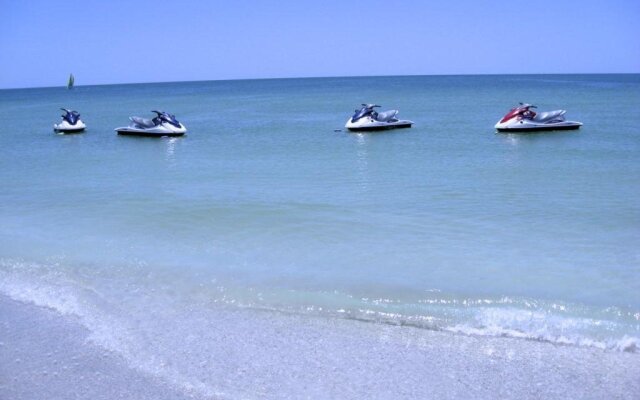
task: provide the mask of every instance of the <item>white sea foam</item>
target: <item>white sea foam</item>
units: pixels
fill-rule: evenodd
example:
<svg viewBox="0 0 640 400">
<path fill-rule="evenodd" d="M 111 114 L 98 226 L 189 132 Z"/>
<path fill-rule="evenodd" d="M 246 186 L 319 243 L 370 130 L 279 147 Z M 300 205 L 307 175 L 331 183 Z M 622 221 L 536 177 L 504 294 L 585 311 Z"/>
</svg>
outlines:
<svg viewBox="0 0 640 400">
<path fill-rule="evenodd" d="M 569 315 L 566 304 L 552 303 L 545 305 L 528 300 L 518 301 L 512 298 L 485 299 L 430 298 L 416 301 L 428 308 L 418 308 L 385 298 L 362 299 L 358 301 L 351 296 L 334 292 L 331 296 L 308 294 L 287 295 L 292 297 L 293 303 L 284 303 L 273 294 L 251 288 L 244 293 L 217 285 L 214 292 L 199 294 L 200 298 L 186 298 L 187 294 L 180 294 L 182 302 L 202 301 L 247 309 L 258 309 L 334 317 L 398 325 L 403 325 L 475 336 L 507 337 L 543 341 L 557 344 L 583 346 L 627 352 L 637 352 L 639 340 L 631 331 L 624 332 L 617 321 L 593 317 Z M 127 305 L 119 305 L 109 293 L 101 293 L 94 289 L 97 282 L 86 284 L 64 272 L 60 263 L 46 266 L 4 259 L 0 264 L 2 277 L 0 291 L 15 299 L 54 309 L 62 314 L 78 317 L 91 331 L 91 340 L 111 350 L 125 354 L 134 353 L 145 346 L 134 340 L 135 336 L 130 334 L 139 327 L 128 318 Z M 163 286 L 145 288 L 136 283 L 123 283 L 141 294 L 148 290 L 150 294 Z M 314 299 L 319 303 L 297 304 L 300 298 Z M 141 363 L 140 368 L 152 372 L 155 361 L 147 365 Z M 133 296 L 128 307 L 142 307 Z M 606 315 L 619 315 L 619 309 L 608 309 Z M 341 304 L 340 297 L 346 302 Z"/>
</svg>

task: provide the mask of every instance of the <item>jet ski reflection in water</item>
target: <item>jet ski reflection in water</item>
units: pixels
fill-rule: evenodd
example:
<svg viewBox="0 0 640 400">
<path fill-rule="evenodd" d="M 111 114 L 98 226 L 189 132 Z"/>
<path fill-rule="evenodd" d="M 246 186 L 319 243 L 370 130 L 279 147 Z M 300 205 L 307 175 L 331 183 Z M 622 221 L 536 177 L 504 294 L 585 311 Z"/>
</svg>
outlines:
<svg viewBox="0 0 640 400">
<path fill-rule="evenodd" d="M 76 111 L 62 108 L 60 109 L 66 113 L 61 116 L 63 121 L 58 124 L 54 124 L 53 127 L 55 132 L 63 134 L 70 133 L 77 133 L 81 132 L 85 130 L 86 126 L 80 118 L 80 114 Z"/>
<path fill-rule="evenodd" d="M 351 131 L 371 131 L 401 128 L 410 128 L 414 121 L 404 120 L 400 120 L 397 118 L 398 110 L 390 110 L 383 112 L 378 112 L 373 108 L 380 107 L 379 105 L 371 104 L 362 104 L 362 108 L 358 110 L 355 110 L 355 114 L 347 121 L 345 128 Z"/>
<path fill-rule="evenodd" d="M 553 111 L 536 113 L 532 109 L 537 107 L 530 104 L 519 103 L 519 106 L 510 110 L 494 127 L 500 132 L 516 132 L 539 131 L 562 130 L 572 130 L 580 128 L 582 123 L 574 121 L 566 121 L 564 115 L 567 111 L 563 110 L 557 110 Z"/>
<path fill-rule="evenodd" d="M 186 129 L 183 124 L 178 121 L 175 116 L 166 112 L 153 110 L 152 112 L 156 113 L 156 117 L 151 120 L 134 116 L 130 118 L 131 123 L 126 127 L 115 128 L 115 130 L 120 135 L 143 136 L 156 137 L 171 136 L 169 137 L 181 136 L 186 133 Z"/>
</svg>

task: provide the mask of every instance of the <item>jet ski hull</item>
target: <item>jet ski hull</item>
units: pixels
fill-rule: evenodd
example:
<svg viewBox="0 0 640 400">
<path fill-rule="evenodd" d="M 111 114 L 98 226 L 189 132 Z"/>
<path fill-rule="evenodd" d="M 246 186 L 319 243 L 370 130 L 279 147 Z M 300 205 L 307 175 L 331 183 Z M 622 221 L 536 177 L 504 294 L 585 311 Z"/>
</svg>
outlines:
<svg viewBox="0 0 640 400">
<path fill-rule="evenodd" d="M 347 126 L 347 130 L 355 132 L 368 131 L 379 131 L 395 129 L 410 128 L 412 127 L 413 122 L 402 122 L 404 123 L 387 124 L 363 126 L 353 126 L 351 127 Z"/>
<path fill-rule="evenodd" d="M 186 133 L 185 131 L 169 132 L 165 131 L 143 130 L 136 129 L 125 127 L 127 128 L 117 128 L 116 131 L 118 135 L 129 136 L 155 137 L 177 137 L 182 136 Z"/>
<path fill-rule="evenodd" d="M 547 131 L 570 130 L 575 130 L 579 129 L 582 125 L 582 123 L 571 121 L 565 121 L 560 123 L 540 124 L 529 123 L 525 123 L 497 124 L 496 128 L 498 132 L 536 132 Z"/>
<path fill-rule="evenodd" d="M 59 134 L 70 134 L 83 133 L 85 130 L 85 128 L 69 129 L 58 129 L 54 128 L 54 131 Z"/>
<path fill-rule="evenodd" d="M 86 125 L 82 121 L 78 121 L 75 125 L 69 125 L 66 121 L 59 124 L 54 124 L 53 127 L 55 133 L 62 134 L 66 134 L 81 133 L 85 131 Z"/>
<path fill-rule="evenodd" d="M 363 131 L 377 131 L 395 129 L 410 128 L 414 122 L 409 120 L 397 120 L 389 122 L 382 121 L 378 121 L 371 118 L 363 118 L 353 122 L 351 118 L 347 122 L 345 126 L 349 131 L 356 131 L 354 132 Z"/>
</svg>

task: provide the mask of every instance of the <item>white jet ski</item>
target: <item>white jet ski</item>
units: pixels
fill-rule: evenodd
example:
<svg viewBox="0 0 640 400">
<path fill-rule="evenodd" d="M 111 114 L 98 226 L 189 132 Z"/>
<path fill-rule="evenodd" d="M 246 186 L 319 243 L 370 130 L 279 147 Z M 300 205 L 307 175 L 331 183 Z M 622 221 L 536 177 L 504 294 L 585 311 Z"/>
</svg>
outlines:
<svg viewBox="0 0 640 400">
<path fill-rule="evenodd" d="M 563 110 L 557 110 L 553 111 L 537 113 L 530 109 L 538 107 L 533 105 L 520 103 L 520 106 L 512 109 L 494 126 L 500 132 L 517 132 L 540 131 L 563 130 L 572 130 L 580 128 L 582 122 L 570 121 L 566 121 L 564 115 L 567 111 Z"/>
<path fill-rule="evenodd" d="M 116 128 L 115 131 L 120 135 L 157 137 L 170 136 L 168 137 L 183 136 L 187 131 L 184 125 L 177 120 L 174 115 L 161 111 L 152 110 L 158 115 L 152 119 L 147 119 L 134 116 L 135 117 L 130 117 L 130 122 L 129 126 Z"/>
<path fill-rule="evenodd" d="M 345 128 L 351 131 L 373 131 L 400 128 L 410 128 L 414 122 L 409 120 L 400 120 L 397 118 L 398 110 L 390 110 L 383 112 L 378 112 L 373 108 L 380 107 L 379 105 L 369 104 L 362 104 L 362 108 L 358 110 L 355 110 L 355 114 L 347 121 Z"/>
<path fill-rule="evenodd" d="M 62 115 L 61 114 L 62 120 L 59 124 L 54 124 L 53 127 L 55 132 L 62 134 L 83 132 L 85 130 L 86 126 L 80 118 L 80 114 L 76 111 L 60 108 L 66 113 Z"/>
</svg>

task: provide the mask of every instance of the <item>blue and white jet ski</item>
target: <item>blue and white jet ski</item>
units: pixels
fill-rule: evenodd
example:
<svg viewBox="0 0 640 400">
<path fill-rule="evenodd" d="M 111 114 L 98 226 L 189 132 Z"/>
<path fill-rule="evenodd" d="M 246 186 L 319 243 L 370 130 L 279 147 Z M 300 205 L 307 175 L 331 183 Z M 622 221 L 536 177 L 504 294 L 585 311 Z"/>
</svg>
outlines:
<svg viewBox="0 0 640 400">
<path fill-rule="evenodd" d="M 62 116 L 61 114 L 62 120 L 59 124 L 53 124 L 54 131 L 61 134 L 74 133 L 78 133 L 84 131 L 86 127 L 85 123 L 80 119 L 80 115 L 77 111 L 61 108 L 65 112 Z"/>
<path fill-rule="evenodd" d="M 147 119 L 135 116 L 131 117 L 129 126 L 116 128 L 115 131 L 120 135 L 140 136 L 157 137 L 161 137 L 165 136 L 170 137 L 181 136 L 185 134 L 187 130 L 184 125 L 177 120 L 175 116 L 163 111 L 151 110 L 157 115 L 152 119 Z"/>
<path fill-rule="evenodd" d="M 409 120 L 400 120 L 397 118 L 398 110 L 390 110 L 383 112 L 378 112 L 374 109 L 381 106 L 378 105 L 362 103 L 362 108 L 355 110 L 355 114 L 347 121 L 345 128 L 351 131 L 372 131 L 402 128 L 410 128 L 414 122 Z"/>
</svg>

